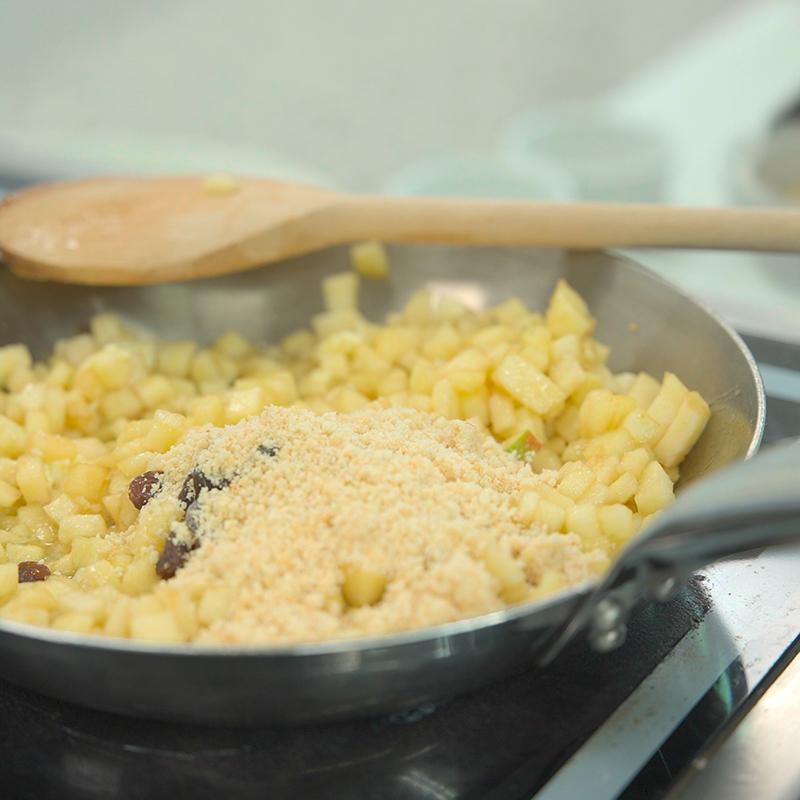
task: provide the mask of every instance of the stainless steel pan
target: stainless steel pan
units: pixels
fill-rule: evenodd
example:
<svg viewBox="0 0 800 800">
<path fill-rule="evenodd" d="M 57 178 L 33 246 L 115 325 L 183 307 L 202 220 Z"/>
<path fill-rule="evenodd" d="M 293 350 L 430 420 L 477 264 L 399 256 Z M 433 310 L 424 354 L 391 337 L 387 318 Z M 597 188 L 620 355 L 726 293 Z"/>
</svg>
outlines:
<svg viewBox="0 0 800 800">
<path fill-rule="evenodd" d="M 211 723 L 300 723 L 375 714 L 465 692 L 529 665 L 594 585 L 588 583 L 539 601 L 447 625 L 390 636 L 286 647 L 222 648 L 150 644 L 63 633 L 0 620 L 0 677 L 62 699 L 104 710 L 156 718 Z M 557 279 L 566 278 L 587 300 L 599 321 L 596 338 L 612 347 L 611 367 L 616 371 L 645 369 L 656 375 L 672 370 L 710 402 L 714 414 L 704 435 L 682 468 L 682 484 L 756 452 L 762 434 L 765 410 L 763 390 L 755 364 L 739 337 L 710 311 L 632 261 L 604 254 L 570 254 L 559 251 L 427 246 L 391 247 L 393 275 L 390 282 L 365 282 L 362 306 L 373 320 L 401 307 L 415 290 L 426 284 L 458 293 L 474 305 L 494 304 L 516 294 L 536 309 L 544 305 Z M 0 344 L 23 341 L 42 357 L 58 337 L 74 334 L 98 311 L 111 310 L 166 337 L 191 337 L 207 342 L 232 326 L 256 341 L 268 342 L 306 323 L 321 308 L 320 277 L 349 267 L 346 249 L 338 248 L 234 276 L 182 284 L 106 289 L 28 283 L 0 271 Z"/>
</svg>

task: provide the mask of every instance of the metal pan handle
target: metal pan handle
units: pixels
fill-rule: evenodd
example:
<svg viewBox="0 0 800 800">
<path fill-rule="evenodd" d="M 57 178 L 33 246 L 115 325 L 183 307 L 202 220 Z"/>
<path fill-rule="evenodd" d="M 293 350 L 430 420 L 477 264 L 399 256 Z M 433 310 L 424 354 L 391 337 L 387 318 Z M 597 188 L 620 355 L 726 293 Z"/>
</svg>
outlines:
<svg viewBox="0 0 800 800">
<path fill-rule="evenodd" d="M 641 597 L 652 596 L 661 601 L 670 598 L 694 570 L 720 559 L 763 547 L 800 542 L 800 439 L 771 447 L 751 460 L 713 474 L 682 492 L 673 504 L 623 551 L 599 587 L 581 600 L 570 616 L 549 641 L 539 659 L 541 664 L 548 664 L 582 628 L 589 626 L 589 639 L 593 648 L 600 651 L 613 650 L 624 642 L 629 611 Z"/>
</svg>

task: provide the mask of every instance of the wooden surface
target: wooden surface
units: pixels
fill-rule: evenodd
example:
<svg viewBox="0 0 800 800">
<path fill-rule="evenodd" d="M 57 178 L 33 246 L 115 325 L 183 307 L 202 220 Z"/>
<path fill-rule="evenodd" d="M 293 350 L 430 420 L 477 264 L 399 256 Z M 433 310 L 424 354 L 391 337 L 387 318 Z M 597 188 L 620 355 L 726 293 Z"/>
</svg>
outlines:
<svg viewBox="0 0 800 800">
<path fill-rule="evenodd" d="M 232 191 L 213 190 L 202 176 L 147 179 L 102 179 L 40 186 L 9 197 L 0 207 L 0 250 L 14 272 L 29 278 L 102 285 L 131 285 L 174 281 L 235 272 L 336 244 L 372 239 L 390 242 L 433 242 L 482 245 L 536 246 L 588 250 L 616 247 L 670 247 L 751 250 L 800 251 L 800 209 L 686 209 L 647 205 L 621 205 L 355 196 L 309 186 L 243 178 Z"/>
</svg>

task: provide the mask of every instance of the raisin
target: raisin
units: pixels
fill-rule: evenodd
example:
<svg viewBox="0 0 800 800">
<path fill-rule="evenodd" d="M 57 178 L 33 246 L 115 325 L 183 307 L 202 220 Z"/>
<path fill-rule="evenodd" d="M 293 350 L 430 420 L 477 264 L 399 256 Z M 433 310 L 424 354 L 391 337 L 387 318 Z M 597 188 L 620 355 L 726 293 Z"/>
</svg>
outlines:
<svg viewBox="0 0 800 800">
<path fill-rule="evenodd" d="M 161 472 L 148 471 L 134 478 L 129 485 L 128 494 L 131 501 L 135 508 L 141 510 L 162 487 L 160 476 Z"/>
<path fill-rule="evenodd" d="M 196 501 L 187 506 L 185 517 L 186 525 L 192 533 L 198 533 L 200 526 L 200 504 Z"/>
<path fill-rule="evenodd" d="M 215 481 L 210 478 L 198 468 L 195 468 L 187 477 L 180 491 L 178 498 L 183 505 L 187 507 L 197 500 L 202 490 L 218 489 L 223 488 L 229 485 L 230 481 L 226 479 L 218 479 Z"/>
<path fill-rule="evenodd" d="M 159 558 L 156 567 L 157 574 L 163 579 L 167 580 L 173 577 L 176 573 L 185 563 L 189 553 L 200 546 L 200 542 L 197 538 L 190 542 L 186 542 L 177 538 L 176 534 L 173 530 L 165 541 L 165 545 Z"/>
<path fill-rule="evenodd" d="M 271 457 L 277 457 L 280 448 L 276 445 L 272 445 L 260 444 L 257 449 L 259 453 Z"/>
<path fill-rule="evenodd" d="M 33 561 L 25 561 L 18 564 L 18 583 L 24 583 L 29 582 L 42 581 L 51 575 L 51 571 L 46 565 Z"/>
</svg>

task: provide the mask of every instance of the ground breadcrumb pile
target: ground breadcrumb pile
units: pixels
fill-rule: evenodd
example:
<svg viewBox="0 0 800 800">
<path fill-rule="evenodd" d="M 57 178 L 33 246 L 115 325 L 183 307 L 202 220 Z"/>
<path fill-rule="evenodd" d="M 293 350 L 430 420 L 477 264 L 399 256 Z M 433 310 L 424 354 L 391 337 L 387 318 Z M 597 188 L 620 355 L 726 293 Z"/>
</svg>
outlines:
<svg viewBox="0 0 800 800">
<path fill-rule="evenodd" d="M 601 551 L 584 552 L 577 534 L 550 533 L 524 522 L 516 509 L 523 492 L 539 489 L 549 474 L 540 476 L 468 422 L 449 421 L 409 409 L 368 409 L 347 416 L 272 406 L 259 415 L 227 427 L 194 429 L 154 465 L 161 474 L 162 487 L 142 511 L 143 520 L 154 514 L 175 513 L 172 538 L 194 546 L 168 585 L 193 597 L 217 587 L 215 619 L 197 633 L 197 641 L 238 642 L 294 642 L 393 632 L 427 626 L 504 608 L 508 602 L 534 597 L 543 581 L 574 584 L 600 571 L 608 561 Z M 177 499 L 191 472 L 202 475 L 206 486 L 186 513 Z"/>
</svg>

